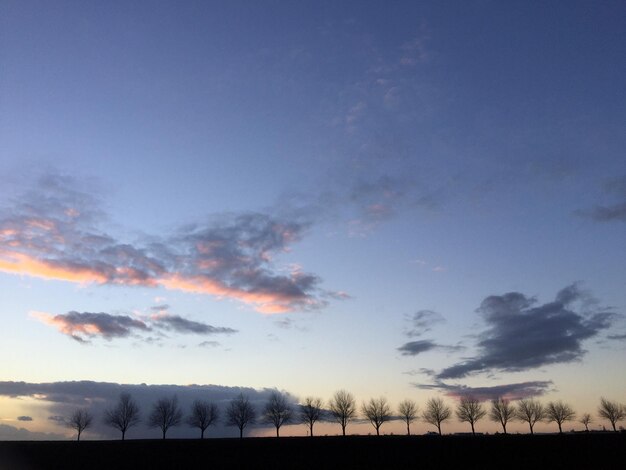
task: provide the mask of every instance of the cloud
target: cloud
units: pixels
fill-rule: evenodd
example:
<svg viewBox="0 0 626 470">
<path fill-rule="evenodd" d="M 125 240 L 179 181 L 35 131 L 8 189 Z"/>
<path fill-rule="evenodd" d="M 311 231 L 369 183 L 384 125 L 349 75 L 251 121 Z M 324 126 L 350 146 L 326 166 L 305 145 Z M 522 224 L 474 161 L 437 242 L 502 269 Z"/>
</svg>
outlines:
<svg viewBox="0 0 626 470">
<path fill-rule="evenodd" d="M 477 310 L 482 316 L 488 328 L 479 335 L 478 355 L 444 369 L 437 375 L 438 379 L 447 379 L 460 378 L 473 374 L 497 370 L 511 372 L 531 369 L 550 364 L 580 361 L 586 352 L 582 346 L 583 341 L 598 335 L 601 331 L 610 327 L 617 315 L 608 309 L 598 307 L 597 302 L 588 294 L 580 290 L 578 284 L 573 284 L 558 292 L 555 301 L 539 305 L 535 299 L 516 292 L 490 296 L 484 299 Z"/>
<path fill-rule="evenodd" d="M 431 331 L 435 325 L 446 322 L 444 318 L 441 314 L 431 310 L 420 310 L 410 315 L 406 315 L 406 319 L 410 326 L 405 331 L 406 336 L 411 337 L 418 337 L 427 332 Z"/>
<path fill-rule="evenodd" d="M 29 416 L 18 416 L 17 419 L 19 421 L 33 421 L 33 418 Z"/>
<path fill-rule="evenodd" d="M 230 334 L 237 333 L 237 330 L 226 327 L 218 327 L 184 318 L 180 316 L 167 313 L 163 308 L 168 306 L 161 305 L 158 309 L 159 313 L 154 314 L 140 320 L 126 315 L 114 315 L 106 313 L 93 313 L 85 312 L 81 313 L 73 311 L 66 314 L 53 315 L 45 312 L 31 312 L 31 316 L 46 324 L 54 327 L 60 332 L 81 343 L 88 343 L 91 339 L 99 337 L 109 341 L 115 338 L 123 338 L 131 336 L 142 339 L 147 342 L 153 342 L 155 338 L 142 336 L 141 333 L 152 332 L 154 327 L 184 334 L 190 333 L 203 335 L 220 334 Z"/>
<path fill-rule="evenodd" d="M 19 428 L 5 424 L 0 423 L 0 441 L 20 441 L 43 440 L 65 440 L 68 438 L 63 435 L 55 433 L 34 432 L 23 428 Z"/>
<path fill-rule="evenodd" d="M 424 390 L 435 390 L 444 392 L 447 396 L 457 398 L 465 396 L 471 396 L 481 401 L 491 400 L 500 397 L 510 400 L 517 400 L 536 396 L 540 396 L 552 390 L 553 381 L 530 381 L 526 382 L 500 385 L 483 387 L 471 387 L 464 385 L 453 385 L 440 382 L 433 384 L 413 384 L 416 388 Z"/>
<path fill-rule="evenodd" d="M 220 346 L 220 343 L 216 341 L 204 341 L 200 343 L 199 342 L 198 347 L 211 348 L 217 347 Z"/>
<path fill-rule="evenodd" d="M 126 384 L 86 381 L 40 383 L 14 382 L 0 382 L 0 398 L 31 398 L 37 400 L 37 408 L 44 407 L 50 415 L 48 419 L 62 425 L 67 417 L 77 408 L 88 408 L 95 418 L 92 427 L 88 431 L 90 436 L 97 438 L 119 438 L 119 433 L 103 424 L 100 418 L 106 410 L 114 405 L 122 392 L 129 392 L 140 408 L 142 421 L 140 425 L 131 429 L 128 438 L 156 438 L 159 432 L 146 427 L 145 420 L 153 404 L 160 398 L 176 395 L 183 412 L 186 414 L 194 400 L 205 400 L 215 403 L 223 414 L 225 408 L 232 399 L 242 393 L 249 398 L 252 405 L 260 412 L 275 388 L 256 389 L 248 387 L 231 387 L 216 385 L 166 385 Z M 209 430 L 211 435 L 228 437 L 238 435 L 238 431 L 232 427 L 227 427 L 221 422 Z M 197 437 L 197 431 L 187 426 L 172 428 L 171 433 L 172 438 Z M 295 405 L 295 399 L 288 394 L 289 401 Z"/>
<path fill-rule="evenodd" d="M 108 340 L 126 337 L 137 331 L 148 331 L 151 329 L 143 322 L 125 315 L 113 315 L 106 313 L 96 313 L 71 311 L 66 314 L 61 314 L 53 315 L 43 312 L 31 312 L 31 316 L 37 319 L 43 323 L 54 327 L 60 332 L 80 342 L 88 342 L 90 338 L 98 336 Z"/>
<path fill-rule="evenodd" d="M 74 188 L 78 184 L 70 178 L 56 175 L 47 175 L 40 179 L 37 191 L 28 191 L 13 202 L 12 206 L 0 213 L 0 271 L 17 274 L 84 284 L 154 287 L 211 295 L 221 299 L 234 299 L 250 305 L 260 312 L 271 313 L 316 309 L 326 306 L 333 294 L 320 288 L 321 279 L 316 275 L 297 270 L 284 274 L 274 267 L 274 258 L 289 251 L 292 244 L 299 241 L 310 225 L 300 220 L 292 220 L 254 212 L 216 216 L 206 223 L 189 225 L 168 236 L 153 236 L 134 243 L 126 243 L 102 231 L 99 226 L 106 218 L 97 199 Z"/>
<path fill-rule="evenodd" d="M 582 209 L 575 212 L 577 215 L 591 219 L 600 222 L 606 222 L 619 221 L 626 222 L 626 175 L 619 178 L 612 179 L 603 186 L 606 193 L 616 196 L 620 201 L 605 205 L 597 205 L 592 208 L 583 210 Z"/>
<path fill-rule="evenodd" d="M 619 334 L 617 335 L 609 335 L 608 334 L 607 339 L 614 340 L 626 340 L 626 334 Z"/>
<path fill-rule="evenodd" d="M 426 352 L 433 350 L 443 350 L 451 352 L 461 350 L 465 348 L 461 346 L 454 346 L 442 345 L 435 343 L 431 340 L 418 340 L 414 341 L 408 342 L 401 346 L 397 348 L 403 355 L 408 356 L 414 356 Z"/>
<path fill-rule="evenodd" d="M 151 318 L 155 325 L 161 327 L 181 333 L 191 333 L 208 335 L 211 334 L 229 334 L 236 333 L 238 330 L 226 327 L 217 327 L 207 324 L 183 318 L 177 315 L 163 314 L 152 315 Z"/>
</svg>

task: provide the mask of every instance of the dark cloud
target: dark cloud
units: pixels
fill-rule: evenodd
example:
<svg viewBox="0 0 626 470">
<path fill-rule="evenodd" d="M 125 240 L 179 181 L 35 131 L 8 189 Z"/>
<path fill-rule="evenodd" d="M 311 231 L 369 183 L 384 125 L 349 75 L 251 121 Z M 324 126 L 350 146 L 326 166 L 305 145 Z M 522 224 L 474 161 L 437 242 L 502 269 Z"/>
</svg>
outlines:
<svg viewBox="0 0 626 470">
<path fill-rule="evenodd" d="M 604 205 L 597 205 L 589 209 L 576 211 L 576 214 L 596 221 L 603 222 L 619 221 L 626 222 L 626 175 L 611 180 L 605 184 L 604 188 L 607 193 L 617 197 L 620 201 Z"/>
<path fill-rule="evenodd" d="M 540 396 L 552 390 L 553 381 L 530 381 L 526 382 L 500 385 L 483 387 L 471 387 L 464 385 L 455 385 L 438 382 L 434 384 L 414 384 L 415 387 L 424 390 L 435 390 L 444 392 L 448 396 L 458 398 L 465 396 L 471 396 L 481 401 L 491 400 L 496 398 L 501 397 L 511 400 L 517 400 L 530 397 Z"/>
<path fill-rule="evenodd" d="M 271 313 L 322 308 L 334 294 L 321 289 L 321 278 L 297 268 L 285 273 L 274 266 L 274 259 L 300 240 L 310 224 L 298 218 L 277 217 L 261 213 L 226 214 L 214 217 L 206 223 L 189 225 L 166 237 L 147 237 L 135 243 L 124 242 L 100 230 L 99 225 L 105 218 L 97 199 L 76 189 L 77 183 L 69 177 L 47 176 L 38 181 L 38 191 L 30 191 L 13 201 L 13 206 L 0 212 L 0 271 L 80 283 L 109 284 L 165 288 L 212 295 L 221 298 L 235 299 L 251 305 L 261 312 Z"/>
<path fill-rule="evenodd" d="M 209 334 L 230 334 L 238 332 L 234 329 L 225 327 L 217 327 L 207 324 L 186 319 L 176 315 L 164 314 L 166 315 L 153 315 L 152 320 L 156 326 L 158 326 L 181 333 L 191 333 L 208 335 Z"/>
<path fill-rule="evenodd" d="M 439 346 L 430 340 L 420 340 L 416 341 L 409 342 L 397 348 L 403 355 L 410 355 L 412 356 L 435 349 Z"/>
<path fill-rule="evenodd" d="M 230 401 L 241 393 L 247 396 L 254 407 L 260 412 L 274 389 L 257 389 L 246 387 L 231 387 L 215 385 L 163 385 L 125 384 L 85 381 L 72 382 L 33 383 L 21 382 L 0 382 L 0 397 L 17 398 L 32 398 L 39 402 L 38 407 L 44 406 L 50 414 L 48 419 L 61 425 L 76 408 L 88 408 L 95 417 L 92 428 L 88 429 L 90 436 L 96 438 L 118 438 L 119 434 L 102 423 L 101 417 L 106 409 L 114 405 L 122 392 L 130 393 L 140 406 L 142 420 L 146 418 L 152 404 L 161 398 L 176 395 L 183 411 L 186 414 L 194 400 L 206 400 L 215 403 L 222 413 Z M 130 431 L 130 438 L 156 438 L 159 432 L 145 427 L 145 420 L 140 425 Z M 209 431 L 214 436 L 238 436 L 238 431 L 221 422 Z M 173 428 L 170 435 L 175 438 L 190 437 L 197 437 L 197 431 L 187 426 Z M 288 394 L 289 401 L 293 404 L 297 401 Z"/>
<path fill-rule="evenodd" d="M 594 337 L 601 331 L 610 327 L 617 315 L 608 309 L 598 307 L 597 302 L 579 288 L 576 283 L 560 291 L 553 302 L 537 305 L 536 299 L 514 292 L 485 298 L 477 310 L 482 316 L 488 328 L 479 335 L 478 348 L 478 355 L 444 369 L 437 375 L 438 379 L 460 378 L 471 374 L 496 370 L 507 371 L 520 371 L 556 363 L 565 363 L 580 360 L 586 352 L 582 346 L 584 340 Z"/>
<path fill-rule="evenodd" d="M 433 350 L 444 350 L 449 352 L 458 351 L 464 349 L 462 346 L 454 346 L 442 345 L 435 343 L 431 340 L 418 340 L 416 341 L 408 342 L 401 346 L 397 348 L 403 355 L 408 356 L 414 356 L 419 354 L 425 352 Z"/>
<path fill-rule="evenodd" d="M 96 313 L 71 311 L 66 314 L 51 315 L 46 313 L 38 312 L 31 314 L 41 321 L 55 327 L 62 333 L 71 337 L 80 342 L 88 342 L 89 338 L 98 336 L 108 340 L 115 338 L 126 337 L 137 331 L 149 331 L 150 329 L 143 321 L 124 315 L 113 315 L 106 313 Z"/>
<path fill-rule="evenodd" d="M 18 416 L 17 419 L 19 421 L 33 421 L 33 418 L 29 416 Z"/>
<path fill-rule="evenodd" d="M 42 440 L 66 440 L 67 436 L 55 433 L 33 432 L 23 428 L 19 428 L 5 424 L 0 423 L 0 441 L 13 441 L 17 440 L 21 441 Z"/>
<path fill-rule="evenodd" d="M 405 334 L 410 337 L 418 337 L 427 332 L 431 331 L 433 327 L 437 324 L 445 322 L 444 317 L 439 313 L 429 310 L 421 310 L 407 316 L 407 322 L 411 325 L 405 330 Z"/>
<path fill-rule="evenodd" d="M 626 334 L 619 334 L 617 335 L 609 335 L 608 334 L 607 339 L 614 340 L 626 340 Z"/>
</svg>

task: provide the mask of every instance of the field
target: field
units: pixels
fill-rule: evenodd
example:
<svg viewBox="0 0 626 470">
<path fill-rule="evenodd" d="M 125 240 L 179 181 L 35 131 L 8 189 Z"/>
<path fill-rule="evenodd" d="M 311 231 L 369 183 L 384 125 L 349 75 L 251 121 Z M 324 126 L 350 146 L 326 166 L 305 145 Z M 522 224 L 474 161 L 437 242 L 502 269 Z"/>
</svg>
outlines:
<svg viewBox="0 0 626 470">
<path fill-rule="evenodd" d="M 0 470 L 78 469 L 208 468 L 213 469 L 372 469 L 507 469 L 512 468 L 535 469 L 589 469 L 622 468 L 626 459 L 626 433 L 605 433 L 542 435 L 442 436 L 373 436 L 270 438 L 185 440 L 152 440 L 57 442 L 0 442 Z"/>
</svg>

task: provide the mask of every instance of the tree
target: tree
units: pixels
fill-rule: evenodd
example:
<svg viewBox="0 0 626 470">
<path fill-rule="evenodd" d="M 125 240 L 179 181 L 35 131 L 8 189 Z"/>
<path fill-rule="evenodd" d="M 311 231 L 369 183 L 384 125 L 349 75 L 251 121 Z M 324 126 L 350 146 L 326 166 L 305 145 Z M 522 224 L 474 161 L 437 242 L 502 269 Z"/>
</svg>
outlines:
<svg viewBox="0 0 626 470">
<path fill-rule="evenodd" d="M 240 433 L 240 438 L 243 438 L 243 432 L 246 426 L 253 424 L 256 420 L 256 412 L 254 408 L 250 403 L 247 397 L 241 394 L 239 396 L 231 401 L 226 411 L 227 420 L 227 424 L 233 426 L 238 426 Z"/>
<path fill-rule="evenodd" d="M 545 409 L 541 403 L 532 399 L 523 399 L 519 401 L 516 413 L 516 418 L 529 424 L 530 431 L 531 435 L 534 434 L 533 428 L 536 422 L 541 421 L 545 416 Z"/>
<path fill-rule="evenodd" d="M 562 433 L 562 425 L 565 421 L 569 421 L 575 419 L 575 413 L 573 409 L 567 404 L 563 403 L 561 400 L 557 402 L 550 402 L 547 406 L 545 413 L 546 420 L 549 422 L 556 422 L 558 426 L 560 435 Z"/>
<path fill-rule="evenodd" d="M 622 405 L 616 402 L 610 401 L 602 397 L 600 405 L 598 409 L 598 413 L 600 417 L 604 418 L 609 420 L 612 426 L 614 431 L 617 431 L 616 427 L 616 423 L 626 417 L 626 408 Z"/>
<path fill-rule="evenodd" d="M 116 406 L 105 411 L 104 419 L 104 423 L 119 430 L 122 434 L 122 440 L 125 440 L 125 435 L 128 429 L 140 422 L 140 410 L 138 405 L 131 397 L 130 393 L 122 393 Z"/>
<path fill-rule="evenodd" d="M 385 397 L 381 397 L 377 399 L 370 399 L 369 403 L 364 403 L 362 407 L 362 411 L 365 416 L 375 428 L 377 436 L 380 435 L 380 428 L 383 423 L 389 420 L 391 413 L 391 409 Z"/>
<path fill-rule="evenodd" d="M 460 422 L 468 422 L 471 426 L 472 434 L 475 435 L 475 423 L 484 417 L 488 413 L 483 408 L 482 404 L 474 397 L 467 396 L 461 398 L 456 411 L 456 414 Z"/>
<path fill-rule="evenodd" d="M 272 392 L 263 412 L 263 418 L 265 422 L 273 424 L 276 429 L 276 437 L 279 437 L 279 430 L 282 425 L 291 421 L 293 415 L 293 411 L 285 395 L 278 392 Z"/>
<path fill-rule="evenodd" d="M 495 422 L 499 422 L 502 426 L 504 434 L 508 434 L 507 433 L 506 427 L 509 421 L 513 421 L 516 417 L 516 412 L 514 406 L 510 404 L 509 400 L 500 397 L 491 401 L 490 419 Z"/>
<path fill-rule="evenodd" d="M 329 404 L 331 414 L 334 420 L 338 422 L 341 426 L 343 436 L 345 436 L 347 424 L 353 419 L 356 413 L 356 404 L 353 395 L 344 390 L 338 390 L 335 394 Z"/>
<path fill-rule="evenodd" d="M 66 423 L 67 426 L 77 431 L 77 441 L 80 441 L 80 438 L 83 431 L 89 427 L 90 427 L 93 421 L 93 417 L 89 411 L 85 409 L 76 409 Z"/>
<path fill-rule="evenodd" d="M 321 399 L 312 397 L 307 397 L 304 402 L 304 404 L 300 405 L 300 418 L 301 422 L 307 424 L 310 430 L 310 436 L 313 437 L 313 427 L 316 421 L 317 421 L 321 418 L 322 412 L 323 403 Z"/>
<path fill-rule="evenodd" d="M 216 422 L 219 417 L 219 413 L 217 405 L 205 401 L 195 400 L 192 405 L 189 417 L 187 419 L 187 424 L 192 427 L 196 427 L 200 429 L 201 433 L 200 438 L 203 439 L 205 431 L 208 427 Z"/>
<path fill-rule="evenodd" d="M 427 401 L 425 412 L 424 410 L 422 417 L 428 423 L 436 426 L 440 435 L 442 434 L 441 427 L 442 423 L 450 418 L 452 414 L 452 410 L 446 405 L 441 398 L 432 398 Z"/>
<path fill-rule="evenodd" d="M 148 427 L 160 428 L 162 432 L 162 438 L 165 439 L 167 431 L 172 427 L 180 425 L 182 418 L 182 412 L 178 404 L 177 396 L 159 399 L 153 406 L 148 422 Z"/>
<path fill-rule="evenodd" d="M 586 432 L 588 432 L 589 431 L 588 426 L 592 421 L 592 416 L 588 413 L 584 413 L 586 414 L 583 414 L 580 420 L 580 421 L 585 427 Z"/>
<path fill-rule="evenodd" d="M 406 399 L 399 404 L 399 412 L 402 419 L 406 422 L 407 428 L 407 435 L 410 435 L 410 424 L 417 419 L 418 415 L 418 406 L 413 400 Z"/>
</svg>

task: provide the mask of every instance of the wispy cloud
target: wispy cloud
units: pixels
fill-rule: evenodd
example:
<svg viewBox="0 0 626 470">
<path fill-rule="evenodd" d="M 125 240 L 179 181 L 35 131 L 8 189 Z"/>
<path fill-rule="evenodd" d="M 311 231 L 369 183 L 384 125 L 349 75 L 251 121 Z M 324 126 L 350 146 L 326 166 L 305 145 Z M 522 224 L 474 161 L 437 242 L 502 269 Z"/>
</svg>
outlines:
<svg viewBox="0 0 626 470">
<path fill-rule="evenodd" d="M 320 288 L 321 279 L 316 275 L 297 270 L 287 273 L 280 272 L 274 266 L 274 258 L 290 249 L 301 237 L 309 225 L 298 220 L 287 220 L 260 213 L 246 213 L 217 216 L 207 223 L 189 225 L 166 237 L 151 237 L 142 243 L 125 243 L 101 230 L 98 223 L 106 218 L 96 199 L 72 187 L 77 183 L 69 178 L 48 175 L 39 180 L 38 191 L 28 191 L 9 208 L 0 213 L 0 271 L 83 284 L 108 284 L 130 286 L 157 287 L 211 295 L 220 298 L 234 299 L 251 305 L 260 312 L 273 313 L 322 308 L 333 294 Z"/>
<path fill-rule="evenodd" d="M 95 338 L 102 338 L 109 341 L 116 338 L 125 338 L 130 336 L 148 342 L 153 342 L 155 338 L 142 336 L 140 334 L 152 332 L 156 328 L 183 334 L 198 334 L 203 335 L 226 334 L 232 334 L 238 331 L 227 327 L 218 327 L 205 323 L 191 320 L 159 310 L 159 313 L 137 319 L 127 315 L 116 315 L 105 313 L 96 313 L 71 311 L 66 314 L 53 315 L 45 312 L 31 312 L 31 316 L 42 322 L 55 328 L 61 333 L 81 343 L 88 343 Z"/>
<path fill-rule="evenodd" d="M 440 382 L 433 384 L 414 384 L 417 389 L 443 391 L 447 396 L 458 398 L 469 395 L 481 401 L 491 400 L 500 397 L 510 400 L 517 400 L 536 396 L 540 396 L 552 390 L 553 381 L 530 381 L 526 382 L 480 387 L 472 387 L 464 385 L 453 385 Z"/>
<path fill-rule="evenodd" d="M 597 205 L 592 208 L 578 210 L 575 214 L 600 222 L 606 222 L 619 221 L 626 222 L 626 175 L 619 178 L 612 179 L 603 186 L 606 193 L 617 198 L 615 202 L 603 205 Z"/>
<path fill-rule="evenodd" d="M 554 301 L 538 305 L 536 299 L 517 292 L 490 296 L 484 299 L 477 311 L 481 314 L 488 328 L 480 334 L 477 346 L 479 351 L 478 355 L 448 367 L 436 375 L 438 379 L 455 379 L 482 372 L 501 371 L 518 371 L 531 369 L 550 364 L 571 362 L 581 360 L 586 351 L 582 347 L 583 341 L 593 337 L 611 326 L 617 315 L 609 309 L 599 307 L 594 299 L 577 285 L 573 284 L 559 291 Z"/>
<path fill-rule="evenodd" d="M 135 331 L 149 331 L 150 329 L 144 322 L 125 315 L 113 315 L 106 313 L 96 313 L 71 311 L 66 314 L 60 314 L 54 315 L 43 312 L 31 312 L 31 316 L 37 319 L 43 323 L 54 327 L 60 332 L 80 342 L 88 342 L 90 338 L 99 337 L 109 340 L 115 338 L 126 337 L 130 335 Z"/>
</svg>

